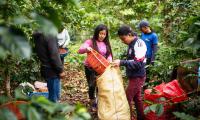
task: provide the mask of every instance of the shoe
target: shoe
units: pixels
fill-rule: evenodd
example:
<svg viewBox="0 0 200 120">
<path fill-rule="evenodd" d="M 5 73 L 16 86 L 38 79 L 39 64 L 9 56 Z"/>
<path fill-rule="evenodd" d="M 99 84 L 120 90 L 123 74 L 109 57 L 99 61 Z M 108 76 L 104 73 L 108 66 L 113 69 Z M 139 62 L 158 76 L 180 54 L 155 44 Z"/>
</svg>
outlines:
<svg viewBox="0 0 200 120">
<path fill-rule="evenodd" d="M 97 106 L 96 99 L 91 99 L 90 102 L 91 111 L 94 112 L 98 111 L 97 110 Z"/>
<path fill-rule="evenodd" d="M 131 120 L 136 120 L 135 116 L 133 116 L 132 115 Z"/>
<path fill-rule="evenodd" d="M 97 112 L 97 108 L 95 107 L 91 107 L 91 111 L 93 112 Z"/>
</svg>

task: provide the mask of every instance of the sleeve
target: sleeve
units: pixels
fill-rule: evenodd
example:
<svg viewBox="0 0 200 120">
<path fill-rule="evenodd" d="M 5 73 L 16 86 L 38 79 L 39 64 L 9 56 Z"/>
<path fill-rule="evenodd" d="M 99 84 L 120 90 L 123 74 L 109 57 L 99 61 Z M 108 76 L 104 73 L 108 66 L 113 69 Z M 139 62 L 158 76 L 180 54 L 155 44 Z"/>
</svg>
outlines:
<svg viewBox="0 0 200 120">
<path fill-rule="evenodd" d="M 65 28 L 64 30 L 66 31 L 64 31 L 65 37 L 65 41 L 66 41 L 64 45 L 62 46 L 66 47 L 67 47 L 67 46 L 70 42 L 70 37 L 68 32 Z"/>
<path fill-rule="evenodd" d="M 141 69 L 143 67 L 142 62 L 131 60 L 120 60 L 120 66 L 124 66 L 128 68 L 128 69 L 137 70 Z"/>
<path fill-rule="evenodd" d="M 134 48 L 133 52 L 135 52 L 135 58 L 134 58 L 131 60 L 120 60 L 120 65 L 123 66 L 127 67 L 128 69 L 137 70 L 141 69 L 143 66 L 143 61 L 145 57 L 147 48 L 146 47 L 145 43 L 143 42 L 145 41 L 139 40 L 138 39 L 134 46 L 131 47 Z"/>
<path fill-rule="evenodd" d="M 155 55 L 157 51 L 158 38 L 156 33 L 153 34 L 152 45 L 152 54 L 151 61 L 152 63 L 155 59 Z"/>
<path fill-rule="evenodd" d="M 107 59 L 109 62 L 112 62 L 112 55 L 110 54 Z"/>
<path fill-rule="evenodd" d="M 152 43 L 154 44 L 158 44 L 158 37 L 156 33 L 154 33 L 153 36 Z"/>
<path fill-rule="evenodd" d="M 152 47 L 152 54 L 151 61 L 154 61 L 155 59 L 156 54 L 157 50 L 157 44 L 153 44 Z"/>
<path fill-rule="evenodd" d="M 92 45 L 92 41 L 90 40 L 86 40 L 81 46 L 78 51 L 79 54 L 83 54 L 86 53 L 86 49 L 87 47 L 91 47 Z"/>
<path fill-rule="evenodd" d="M 63 72 L 63 65 L 61 61 L 58 49 L 58 45 L 57 40 L 55 37 L 52 36 L 47 38 L 48 49 L 50 56 L 49 60 L 50 58 L 50 62 L 52 66 L 52 67 L 58 75 L 59 73 Z"/>
<path fill-rule="evenodd" d="M 137 40 L 137 41 L 133 47 L 134 47 L 135 57 L 136 60 L 140 60 L 139 61 L 144 59 L 146 55 L 147 49 L 145 42 L 142 40 L 141 39 Z"/>
</svg>

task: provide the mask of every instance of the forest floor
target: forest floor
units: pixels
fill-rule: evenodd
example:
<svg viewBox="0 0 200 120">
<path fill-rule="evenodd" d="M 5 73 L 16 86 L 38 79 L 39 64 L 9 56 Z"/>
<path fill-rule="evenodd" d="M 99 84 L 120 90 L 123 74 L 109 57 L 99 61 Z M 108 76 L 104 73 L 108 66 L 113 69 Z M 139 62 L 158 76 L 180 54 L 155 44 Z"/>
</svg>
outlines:
<svg viewBox="0 0 200 120">
<path fill-rule="evenodd" d="M 85 106 L 90 114 L 91 114 L 92 118 L 92 120 L 96 120 L 97 118 L 97 113 L 90 110 L 89 103 L 88 92 L 87 94 L 88 89 L 86 80 L 85 76 L 84 71 L 80 66 L 76 65 L 65 64 L 66 77 L 63 79 L 62 80 L 62 87 L 61 102 L 64 103 L 68 103 L 72 105 L 79 103 Z"/>
</svg>

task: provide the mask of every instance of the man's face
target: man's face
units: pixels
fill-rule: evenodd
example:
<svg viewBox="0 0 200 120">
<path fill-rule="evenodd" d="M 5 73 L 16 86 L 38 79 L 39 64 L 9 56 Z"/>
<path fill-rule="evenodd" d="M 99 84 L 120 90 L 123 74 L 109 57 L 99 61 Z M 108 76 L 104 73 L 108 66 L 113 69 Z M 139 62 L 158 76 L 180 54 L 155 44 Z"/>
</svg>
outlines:
<svg viewBox="0 0 200 120">
<path fill-rule="evenodd" d="M 128 45 L 130 42 L 130 36 L 128 35 L 122 35 L 124 36 L 119 36 L 119 37 L 123 43 Z"/>
<path fill-rule="evenodd" d="M 141 30 L 143 33 L 147 33 L 148 32 L 148 28 L 149 27 L 145 26 L 141 28 Z"/>
</svg>

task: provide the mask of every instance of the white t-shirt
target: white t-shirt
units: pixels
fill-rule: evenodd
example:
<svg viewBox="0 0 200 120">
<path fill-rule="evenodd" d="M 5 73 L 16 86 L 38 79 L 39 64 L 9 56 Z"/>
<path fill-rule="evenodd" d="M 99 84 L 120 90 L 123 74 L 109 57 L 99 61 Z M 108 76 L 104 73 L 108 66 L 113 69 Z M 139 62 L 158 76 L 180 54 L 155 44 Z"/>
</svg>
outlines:
<svg viewBox="0 0 200 120">
<path fill-rule="evenodd" d="M 70 37 L 67 30 L 65 29 L 63 29 L 63 31 L 57 35 L 58 41 L 58 43 L 59 47 L 66 48 L 70 41 Z"/>
</svg>

